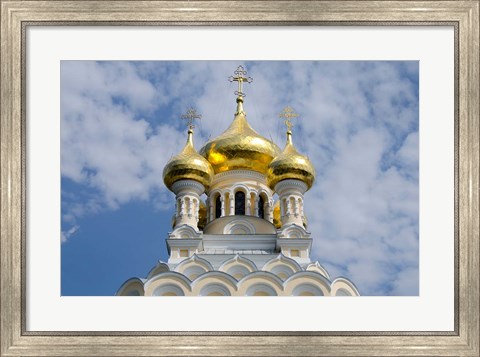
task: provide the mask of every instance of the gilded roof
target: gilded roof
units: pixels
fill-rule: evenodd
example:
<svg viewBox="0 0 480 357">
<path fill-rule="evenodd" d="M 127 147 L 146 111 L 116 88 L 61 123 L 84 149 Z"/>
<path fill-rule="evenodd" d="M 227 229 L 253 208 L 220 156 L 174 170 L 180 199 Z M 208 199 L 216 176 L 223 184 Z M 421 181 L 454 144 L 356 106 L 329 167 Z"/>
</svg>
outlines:
<svg viewBox="0 0 480 357">
<path fill-rule="evenodd" d="M 163 171 L 163 179 L 166 186 L 170 189 L 175 182 L 182 179 L 191 179 L 197 181 L 207 188 L 210 184 L 214 173 L 210 163 L 196 151 L 193 145 L 193 131 L 189 129 L 187 142 L 182 151 L 168 162 Z"/>
<path fill-rule="evenodd" d="M 219 136 L 206 143 L 204 147 L 200 150 L 200 154 L 204 156 L 212 166 L 215 173 L 239 169 L 247 169 L 266 174 L 268 166 L 275 156 L 279 154 L 280 150 L 276 144 L 258 134 L 250 125 L 243 110 L 243 98 L 239 97 L 237 100 L 237 111 L 234 119 L 230 126 Z"/>
<path fill-rule="evenodd" d="M 274 158 L 268 166 L 267 175 L 267 180 L 270 188 L 274 189 L 275 185 L 279 182 L 286 179 L 295 179 L 303 181 L 309 189 L 312 185 L 316 175 L 314 167 L 310 160 L 306 156 L 299 154 L 293 144 L 291 131 L 287 131 L 287 142 L 285 147 L 281 154 Z"/>
</svg>

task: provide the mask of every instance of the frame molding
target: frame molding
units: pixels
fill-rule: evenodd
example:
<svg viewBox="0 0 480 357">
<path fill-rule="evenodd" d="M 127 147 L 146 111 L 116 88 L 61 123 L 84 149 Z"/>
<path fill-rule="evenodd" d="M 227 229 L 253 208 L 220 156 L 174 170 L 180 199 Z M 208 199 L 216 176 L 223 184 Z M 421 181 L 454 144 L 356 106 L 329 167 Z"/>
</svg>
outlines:
<svg viewBox="0 0 480 357">
<path fill-rule="evenodd" d="M 0 126 L 1 148 L 1 166 L 0 313 L 0 356 L 7 356 L 118 356 L 241 355 L 363 356 L 479 356 L 479 291 L 480 287 L 479 264 L 479 82 L 479 0 L 455 1 L 383 1 L 373 0 L 351 1 L 292 0 L 280 1 L 201 1 L 129 1 L 66 1 L 62 0 L 28 1 L 0 0 L 1 32 L 1 121 Z M 59 25 L 80 26 L 210 25 L 282 25 L 433 26 L 448 25 L 456 28 L 456 70 L 455 195 L 456 219 L 455 276 L 456 298 L 455 331 L 451 333 L 433 332 L 290 332 L 60 332 L 28 332 L 25 328 L 25 299 L 26 159 L 25 112 L 26 90 L 25 56 L 26 44 L 26 26 L 50 26 Z"/>
</svg>

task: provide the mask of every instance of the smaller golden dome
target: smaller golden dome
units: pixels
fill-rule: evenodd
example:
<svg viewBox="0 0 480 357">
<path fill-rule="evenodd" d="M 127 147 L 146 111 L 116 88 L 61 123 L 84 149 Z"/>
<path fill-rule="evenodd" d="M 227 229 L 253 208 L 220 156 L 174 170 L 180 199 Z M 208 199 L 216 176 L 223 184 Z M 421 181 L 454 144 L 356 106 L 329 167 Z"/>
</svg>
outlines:
<svg viewBox="0 0 480 357">
<path fill-rule="evenodd" d="M 178 180 L 187 179 L 195 180 L 200 183 L 206 188 L 209 186 L 214 175 L 212 167 L 208 161 L 196 151 L 193 145 L 193 130 L 189 128 L 187 143 L 181 152 L 177 155 L 171 158 L 163 170 L 163 179 L 166 186 L 171 190 L 172 185 Z"/>
<path fill-rule="evenodd" d="M 281 154 L 274 158 L 268 166 L 267 175 L 267 179 L 269 186 L 273 189 L 278 182 L 288 179 L 294 179 L 302 181 L 307 185 L 307 190 L 311 187 L 315 178 L 315 170 L 313 165 L 307 157 L 298 153 L 292 142 L 292 134 L 290 130 L 287 133 L 287 142 L 285 147 Z"/>
</svg>

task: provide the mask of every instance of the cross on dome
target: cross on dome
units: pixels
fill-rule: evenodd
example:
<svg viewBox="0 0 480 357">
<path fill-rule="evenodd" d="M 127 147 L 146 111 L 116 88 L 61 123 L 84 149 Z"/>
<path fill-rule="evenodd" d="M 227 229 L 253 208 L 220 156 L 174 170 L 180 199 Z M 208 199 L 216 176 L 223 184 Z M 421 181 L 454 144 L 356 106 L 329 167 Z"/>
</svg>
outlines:
<svg viewBox="0 0 480 357">
<path fill-rule="evenodd" d="M 286 124 L 288 131 L 291 131 L 291 128 L 294 126 L 291 120 L 291 119 L 296 118 L 300 117 L 299 116 L 293 109 L 292 107 L 288 106 L 283 110 L 283 112 L 279 114 L 279 117 L 285 119 L 284 122 Z"/>
<path fill-rule="evenodd" d="M 244 97 L 247 95 L 246 94 L 242 92 L 242 86 L 243 82 L 251 83 L 254 79 L 251 77 L 245 77 L 247 76 L 247 72 L 244 68 L 243 66 L 239 65 L 237 69 L 237 70 L 234 71 L 234 76 L 227 77 L 230 82 L 237 81 L 238 83 L 238 90 L 234 92 L 237 97 Z"/>
<path fill-rule="evenodd" d="M 185 114 L 181 115 L 181 119 L 183 119 L 187 121 L 187 123 L 189 130 L 193 130 L 194 126 L 193 122 L 194 122 L 195 119 L 201 119 L 202 116 L 192 107 L 190 108 L 189 108 Z"/>
</svg>

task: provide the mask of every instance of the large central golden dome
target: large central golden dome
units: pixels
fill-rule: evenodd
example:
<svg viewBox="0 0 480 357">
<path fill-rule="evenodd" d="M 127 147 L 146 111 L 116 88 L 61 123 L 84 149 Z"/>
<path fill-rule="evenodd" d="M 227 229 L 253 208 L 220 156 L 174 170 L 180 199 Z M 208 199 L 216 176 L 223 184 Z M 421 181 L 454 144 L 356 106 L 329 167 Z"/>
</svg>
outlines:
<svg viewBox="0 0 480 357">
<path fill-rule="evenodd" d="M 200 152 L 210 163 L 214 170 L 215 174 L 236 169 L 246 169 L 255 171 L 266 174 L 268 166 L 273 159 L 280 153 L 279 147 L 274 143 L 258 134 L 250 125 L 247 121 L 245 113 L 243 110 L 243 97 L 237 97 L 237 111 L 235 114 L 235 118 L 229 128 L 219 136 L 212 140 L 206 143 Z"/>
</svg>

